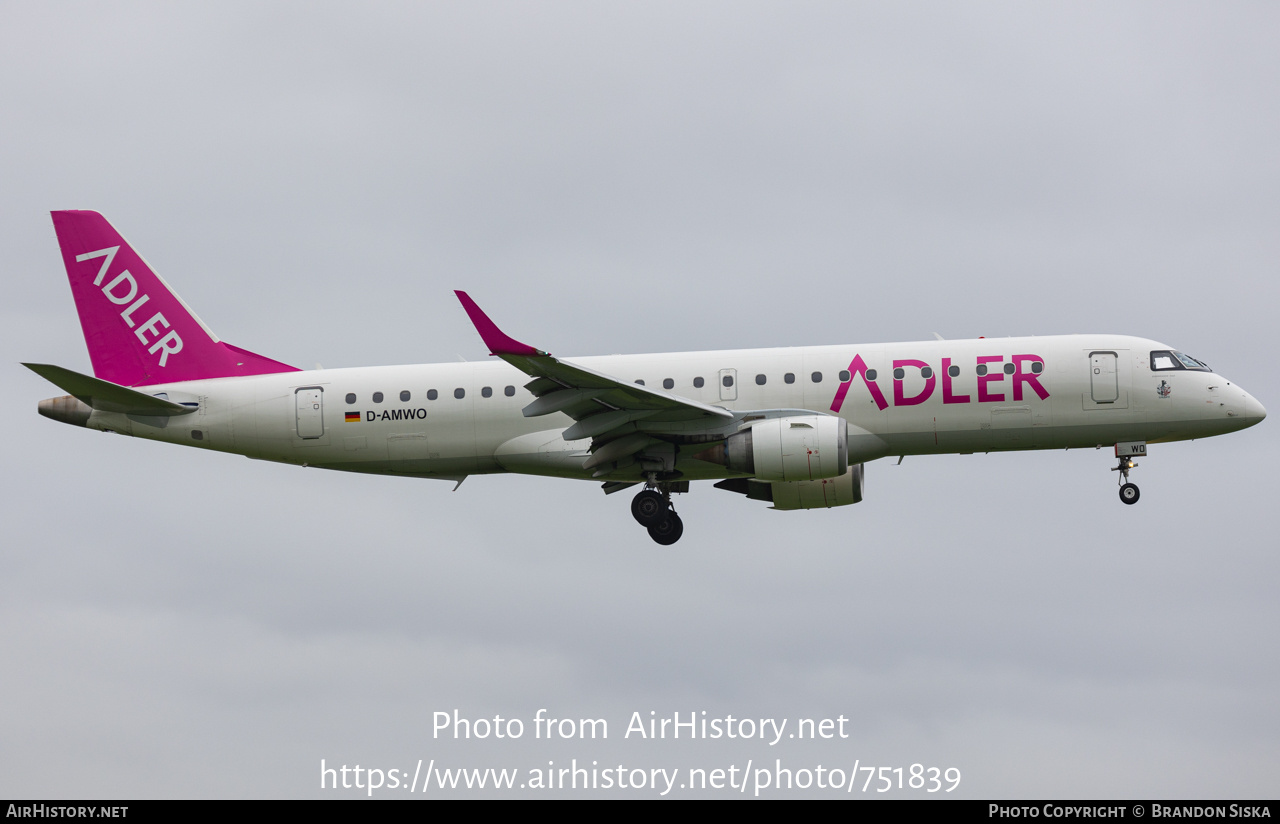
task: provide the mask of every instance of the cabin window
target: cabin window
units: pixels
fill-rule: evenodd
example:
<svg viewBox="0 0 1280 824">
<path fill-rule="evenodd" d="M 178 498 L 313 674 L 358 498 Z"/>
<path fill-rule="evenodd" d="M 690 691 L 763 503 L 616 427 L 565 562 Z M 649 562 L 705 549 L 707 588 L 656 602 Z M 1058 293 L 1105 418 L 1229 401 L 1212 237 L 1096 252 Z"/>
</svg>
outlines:
<svg viewBox="0 0 1280 824">
<path fill-rule="evenodd" d="M 704 378 L 699 376 L 693 379 L 693 386 L 696 388 L 703 388 L 705 383 Z"/>
<path fill-rule="evenodd" d="M 350 405 L 357 403 L 357 397 L 355 393 L 348 393 L 345 397 L 346 403 Z"/>
<path fill-rule="evenodd" d="M 979 376 L 984 376 L 988 373 L 988 368 L 986 364 L 979 364 L 976 368 L 976 374 Z"/>
<path fill-rule="evenodd" d="M 839 378 L 840 382 L 846 382 L 850 381 L 851 377 L 849 370 L 842 370 L 839 374 Z"/>
<path fill-rule="evenodd" d="M 668 378 L 664 379 L 662 385 L 664 389 L 670 390 L 674 388 L 674 379 Z"/>
<path fill-rule="evenodd" d="M 404 390 L 400 392 L 399 397 L 402 402 L 408 402 L 411 398 L 411 394 L 408 390 Z"/>
<path fill-rule="evenodd" d="M 482 387 L 481 393 L 482 397 L 487 398 L 492 397 L 493 391 L 491 387 L 487 386 Z"/>
<path fill-rule="evenodd" d="M 734 379 L 732 375 L 725 375 L 722 380 L 723 386 L 727 388 L 732 387 L 734 383 Z"/>
<path fill-rule="evenodd" d="M 764 374 L 757 374 L 755 378 L 756 384 L 762 386 L 766 384 L 767 379 Z"/>
<path fill-rule="evenodd" d="M 921 374 L 922 378 L 927 379 L 931 378 L 933 374 L 931 367 L 927 366 L 921 367 Z"/>
<path fill-rule="evenodd" d="M 382 403 L 384 398 L 383 392 L 374 392 L 372 396 L 372 401 L 375 403 Z"/>
<path fill-rule="evenodd" d="M 635 384 L 643 386 L 645 385 L 645 381 L 642 379 L 636 379 L 634 382 Z"/>
<path fill-rule="evenodd" d="M 794 384 L 795 380 L 795 374 L 789 372 L 784 374 L 784 383 L 789 384 Z"/>
<path fill-rule="evenodd" d="M 903 380 L 905 377 L 905 370 L 900 367 L 893 369 L 893 375 L 896 380 Z"/>
<path fill-rule="evenodd" d="M 811 374 L 811 379 L 813 383 L 820 383 L 822 380 L 822 373 L 817 371 L 816 371 Z"/>
<path fill-rule="evenodd" d="M 950 377 L 954 378 L 959 376 L 960 372 L 960 368 L 956 365 L 952 365 L 948 367 L 948 373 Z"/>
<path fill-rule="evenodd" d="M 463 399 L 465 396 L 465 388 L 456 388 L 454 392 L 454 397 L 457 399 Z"/>
<path fill-rule="evenodd" d="M 513 385 L 509 385 L 504 388 L 504 392 L 505 396 L 509 397 L 513 397 L 515 393 L 515 388 Z"/>
<path fill-rule="evenodd" d="M 1043 372 L 1044 363 L 1037 361 L 1033 361 L 1031 365 L 1031 371 L 1035 374 L 1039 374 Z"/>
<path fill-rule="evenodd" d="M 1003 368 L 1004 374 L 1013 374 L 1015 370 L 1015 365 L 1012 363 L 1006 363 Z"/>
<path fill-rule="evenodd" d="M 870 381 L 876 381 L 878 374 L 877 370 L 873 369 L 867 369 L 865 373 L 866 379 Z"/>
<path fill-rule="evenodd" d="M 435 389 L 431 389 L 427 391 L 427 399 L 432 402 L 438 398 L 438 391 Z"/>
</svg>

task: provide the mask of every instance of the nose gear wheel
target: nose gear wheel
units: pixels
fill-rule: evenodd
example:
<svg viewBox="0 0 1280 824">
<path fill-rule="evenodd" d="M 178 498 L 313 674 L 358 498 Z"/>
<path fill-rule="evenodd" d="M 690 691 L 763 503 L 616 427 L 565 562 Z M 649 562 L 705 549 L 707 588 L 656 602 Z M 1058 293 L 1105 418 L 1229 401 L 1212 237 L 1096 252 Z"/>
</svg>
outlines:
<svg viewBox="0 0 1280 824">
<path fill-rule="evenodd" d="M 1120 484 L 1119 495 L 1121 501 L 1128 506 L 1134 504 L 1139 500 L 1140 492 L 1138 486 L 1128 481 L 1128 474 L 1130 470 L 1138 466 L 1133 460 L 1127 457 L 1120 457 L 1117 467 L 1112 467 L 1112 471 L 1117 471 L 1121 473 L 1119 480 Z"/>
</svg>

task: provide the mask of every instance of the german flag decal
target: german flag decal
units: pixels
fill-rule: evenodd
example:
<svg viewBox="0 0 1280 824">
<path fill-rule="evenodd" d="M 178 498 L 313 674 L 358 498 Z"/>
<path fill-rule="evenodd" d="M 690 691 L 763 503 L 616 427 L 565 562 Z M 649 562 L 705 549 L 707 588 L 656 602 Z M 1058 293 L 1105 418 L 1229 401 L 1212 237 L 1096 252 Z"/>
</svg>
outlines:
<svg viewBox="0 0 1280 824">
<path fill-rule="evenodd" d="M 361 417 L 359 412 L 346 412 L 345 415 L 345 422 L 360 422 Z"/>
</svg>

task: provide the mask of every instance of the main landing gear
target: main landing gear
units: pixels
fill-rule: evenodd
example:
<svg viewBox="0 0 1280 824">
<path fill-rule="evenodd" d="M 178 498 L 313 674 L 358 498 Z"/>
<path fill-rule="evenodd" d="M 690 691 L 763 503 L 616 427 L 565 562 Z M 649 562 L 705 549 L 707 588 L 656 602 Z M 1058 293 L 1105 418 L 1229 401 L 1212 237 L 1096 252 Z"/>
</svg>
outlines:
<svg viewBox="0 0 1280 824">
<path fill-rule="evenodd" d="M 657 489 L 647 488 L 636 495 L 631 504 L 632 513 L 637 522 L 646 527 L 652 539 L 660 545 L 668 546 L 677 542 L 683 534 L 683 523 L 672 507 L 669 484 L 658 484 Z"/>
</svg>

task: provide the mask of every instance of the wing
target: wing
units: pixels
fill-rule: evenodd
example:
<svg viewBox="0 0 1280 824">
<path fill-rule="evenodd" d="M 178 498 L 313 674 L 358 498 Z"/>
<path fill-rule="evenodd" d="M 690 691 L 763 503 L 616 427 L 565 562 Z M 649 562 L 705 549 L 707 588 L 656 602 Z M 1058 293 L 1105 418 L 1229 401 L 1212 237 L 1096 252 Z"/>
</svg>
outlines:
<svg viewBox="0 0 1280 824">
<path fill-rule="evenodd" d="M 673 424 L 679 427 L 704 423 L 709 428 L 720 428 L 736 419 L 732 412 L 638 384 L 626 382 L 553 356 L 546 352 L 519 342 L 502 332 L 464 291 L 455 291 L 457 296 L 492 355 L 497 356 L 533 378 L 525 387 L 536 399 L 522 410 L 527 418 L 563 412 L 576 422 L 562 433 L 565 441 L 592 438 L 591 455 L 584 463 L 584 468 L 598 468 L 595 475 L 608 475 L 609 468 L 652 446 L 661 443 L 661 439 L 637 429 L 636 422 Z"/>
</svg>

